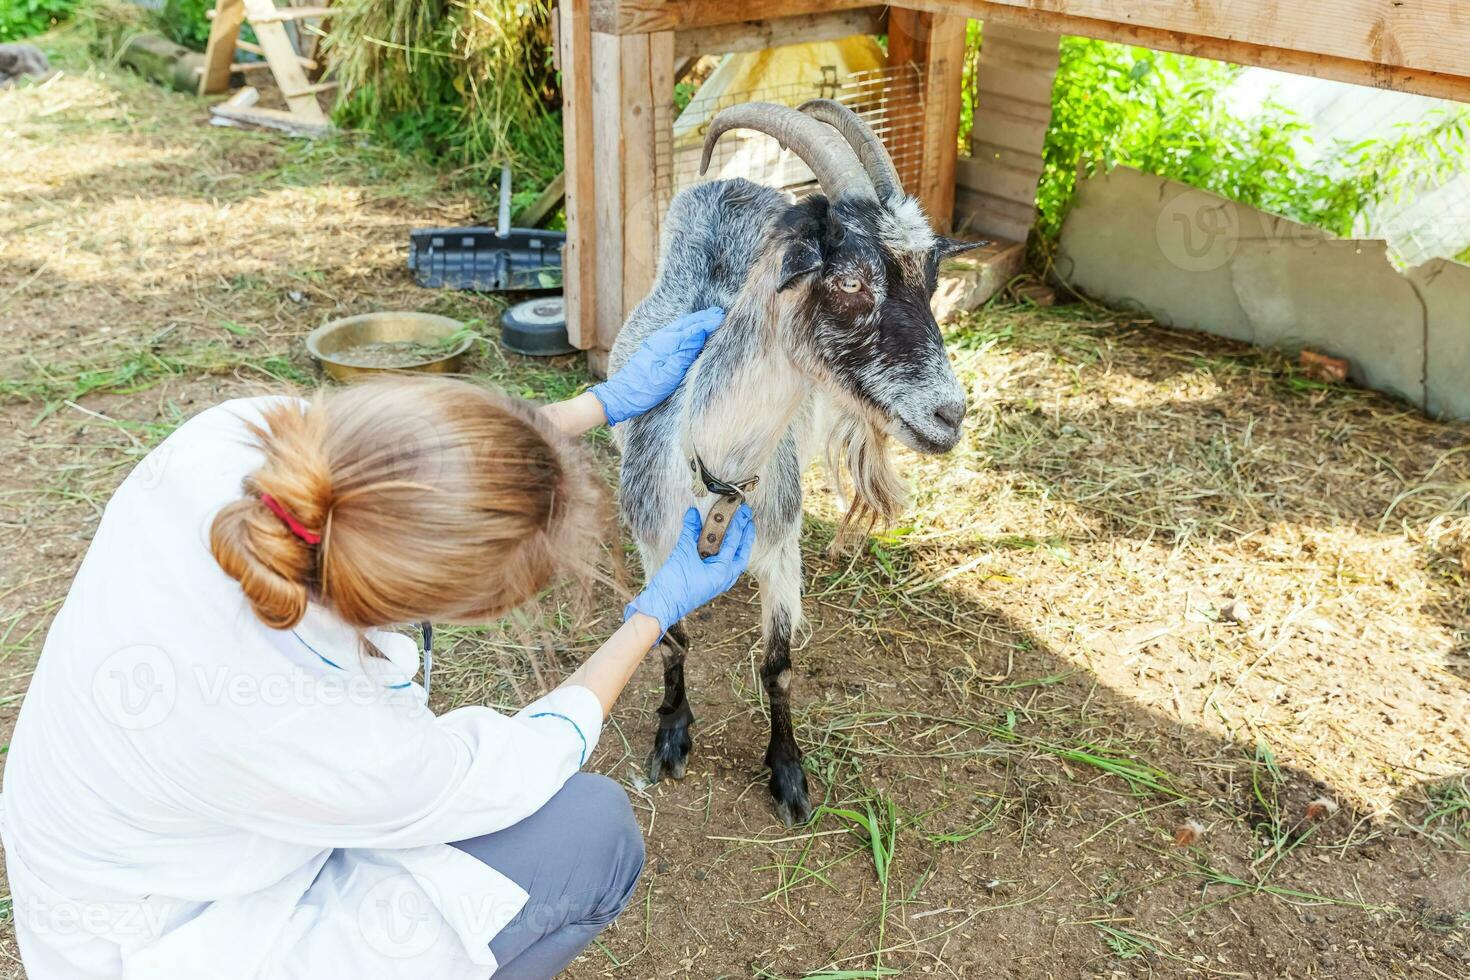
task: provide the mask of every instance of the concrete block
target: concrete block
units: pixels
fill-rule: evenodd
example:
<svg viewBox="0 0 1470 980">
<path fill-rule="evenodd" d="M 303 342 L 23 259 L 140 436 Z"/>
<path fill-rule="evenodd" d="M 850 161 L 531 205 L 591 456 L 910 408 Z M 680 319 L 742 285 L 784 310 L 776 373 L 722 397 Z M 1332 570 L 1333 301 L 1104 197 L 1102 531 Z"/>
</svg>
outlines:
<svg viewBox="0 0 1470 980">
<path fill-rule="evenodd" d="M 1397 395 L 1424 407 L 1424 310 L 1413 285 L 1388 262 L 1386 242 L 1378 241 L 1327 240 L 1314 244 L 1256 241 L 1242 242 L 1230 266 L 1232 284 L 1240 305 L 1253 324 L 1256 344 L 1294 350 L 1307 347 L 1349 360 L 1351 380 L 1360 385 Z"/>
<path fill-rule="evenodd" d="M 1447 418 L 1470 419 L 1470 266 L 1447 260 L 1435 260 L 1409 270 L 1407 276 L 1417 289 L 1428 318 L 1426 361 L 1426 410 L 1433 415 Z"/>
<path fill-rule="evenodd" d="M 1061 282 L 1111 305 L 1142 311 L 1164 323 L 1250 342 L 1254 336 L 1249 320 L 1239 305 L 1230 281 L 1229 263 L 1238 245 L 1246 210 L 1219 197 L 1124 167 L 1082 182 L 1061 233 L 1056 273 Z"/>
<path fill-rule="evenodd" d="M 1404 397 L 1432 415 L 1470 419 L 1470 266 L 1440 259 L 1402 274 L 1390 265 L 1383 242 L 1338 240 L 1319 230 L 1164 179 L 1120 168 L 1083 182 L 1062 232 L 1055 278 L 1111 305 L 1140 310 L 1163 323 L 1263 345 L 1313 349 L 1351 361 L 1353 382 Z"/>
</svg>

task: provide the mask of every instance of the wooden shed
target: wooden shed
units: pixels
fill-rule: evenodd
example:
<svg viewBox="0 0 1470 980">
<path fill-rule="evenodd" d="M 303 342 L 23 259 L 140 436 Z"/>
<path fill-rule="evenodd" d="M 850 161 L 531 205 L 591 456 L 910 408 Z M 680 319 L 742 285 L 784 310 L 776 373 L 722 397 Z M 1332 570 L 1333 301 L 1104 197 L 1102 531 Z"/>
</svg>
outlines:
<svg viewBox="0 0 1470 980">
<path fill-rule="evenodd" d="M 852 0 L 562 0 L 557 20 L 564 89 L 568 242 L 565 255 L 569 334 L 599 372 L 625 317 L 652 285 L 661 217 L 671 195 L 667 182 L 676 65 L 691 57 L 863 34 L 887 34 L 889 67 L 908 73 L 902 98 L 917 101 L 918 127 L 903 170 L 906 185 L 942 229 L 998 239 L 1013 257 L 1034 217 L 1034 200 L 1061 34 L 1077 35 L 1470 102 L 1470 8 L 1458 0 L 1335 0 L 1287 5 L 1268 0 L 917 0 L 905 6 L 877 6 Z M 976 82 L 974 138 L 965 156 L 957 145 L 966 25 L 970 17 L 985 22 Z"/>
</svg>

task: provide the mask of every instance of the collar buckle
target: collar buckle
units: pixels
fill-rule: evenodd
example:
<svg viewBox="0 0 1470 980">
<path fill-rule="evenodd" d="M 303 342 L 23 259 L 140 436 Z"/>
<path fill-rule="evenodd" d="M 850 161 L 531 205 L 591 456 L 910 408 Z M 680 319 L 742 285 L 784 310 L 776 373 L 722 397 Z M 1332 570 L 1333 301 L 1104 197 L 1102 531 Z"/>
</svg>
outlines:
<svg viewBox="0 0 1470 980">
<path fill-rule="evenodd" d="M 734 483 L 722 480 L 710 474 L 698 454 L 694 452 L 688 461 L 693 477 L 693 490 L 696 497 L 703 497 L 713 494 L 718 498 L 708 509 L 698 541 L 697 549 L 702 559 L 711 557 L 719 552 L 731 520 L 747 495 L 759 485 L 759 476 L 754 476 L 744 482 Z"/>
<path fill-rule="evenodd" d="M 743 482 L 735 483 L 722 480 L 710 473 L 697 452 L 689 458 L 689 466 L 693 476 L 694 492 L 696 496 L 702 497 L 711 493 L 723 497 L 742 497 L 756 489 L 759 484 L 759 475 L 754 476 Z"/>
</svg>

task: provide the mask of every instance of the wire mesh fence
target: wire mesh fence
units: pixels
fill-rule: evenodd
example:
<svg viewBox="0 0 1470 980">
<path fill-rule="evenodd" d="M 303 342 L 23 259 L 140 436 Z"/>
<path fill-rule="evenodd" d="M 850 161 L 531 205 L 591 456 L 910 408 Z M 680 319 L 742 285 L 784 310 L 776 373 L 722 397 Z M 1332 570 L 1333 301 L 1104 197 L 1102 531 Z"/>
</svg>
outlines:
<svg viewBox="0 0 1470 980">
<path fill-rule="evenodd" d="M 704 179 L 741 177 L 801 196 L 816 188 L 811 171 L 792 153 L 764 134 L 740 130 L 727 133 L 715 147 L 705 176 L 699 173 L 704 141 L 712 119 L 725 107 L 759 100 L 794 107 L 814 98 L 830 98 L 853 109 L 884 142 L 906 187 L 916 185 L 926 155 L 936 149 L 923 146 L 925 137 L 923 89 L 919 72 L 912 64 L 903 66 L 854 72 L 840 78 L 835 67 L 824 66 L 817 77 L 805 81 L 716 94 L 697 93 L 682 111 L 672 104 L 660 108 L 656 115 L 657 132 L 654 179 L 656 208 L 660 221 L 675 193 Z"/>
</svg>

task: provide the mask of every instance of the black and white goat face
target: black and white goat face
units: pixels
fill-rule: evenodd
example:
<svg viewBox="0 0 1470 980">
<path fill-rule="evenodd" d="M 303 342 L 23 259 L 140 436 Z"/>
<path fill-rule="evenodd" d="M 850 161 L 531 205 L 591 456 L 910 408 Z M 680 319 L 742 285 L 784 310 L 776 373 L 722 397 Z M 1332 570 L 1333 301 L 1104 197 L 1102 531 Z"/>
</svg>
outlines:
<svg viewBox="0 0 1470 980">
<path fill-rule="evenodd" d="M 792 306 L 790 322 L 802 325 L 787 334 L 794 359 L 836 396 L 906 446 L 923 453 L 944 453 L 959 441 L 965 410 L 965 392 L 953 373 L 930 303 L 936 287 L 939 263 L 946 257 L 975 246 L 935 235 L 914 199 L 899 196 L 891 206 L 869 198 L 840 198 L 836 203 L 817 195 L 791 207 L 776 238 L 784 243 L 780 291 Z"/>
</svg>

